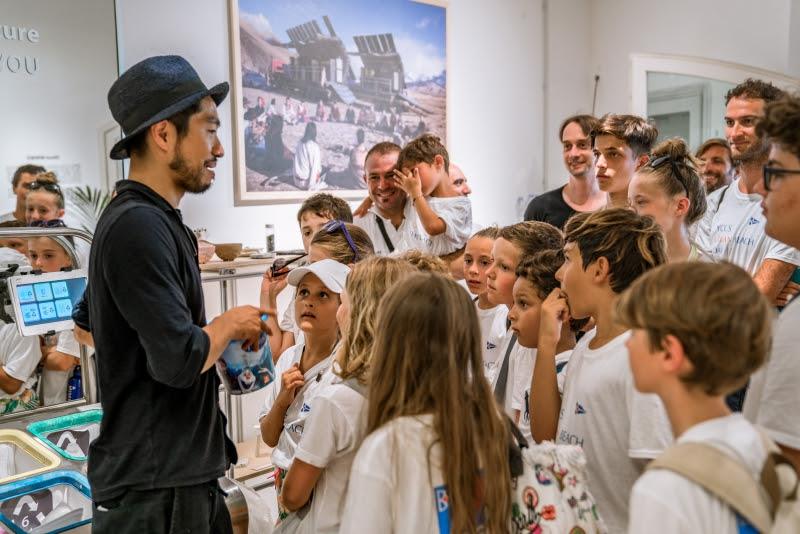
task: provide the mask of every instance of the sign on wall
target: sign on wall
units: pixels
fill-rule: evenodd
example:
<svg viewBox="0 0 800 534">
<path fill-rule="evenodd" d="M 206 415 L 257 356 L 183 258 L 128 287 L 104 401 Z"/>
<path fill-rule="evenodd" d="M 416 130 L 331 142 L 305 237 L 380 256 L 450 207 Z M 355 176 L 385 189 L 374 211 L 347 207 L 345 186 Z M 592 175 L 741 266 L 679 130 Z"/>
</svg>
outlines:
<svg viewBox="0 0 800 534">
<path fill-rule="evenodd" d="M 0 181 L 0 212 L 13 210 L 15 200 L 12 195 L 10 179 L 15 169 L 22 164 L 33 163 L 54 171 L 64 185 L 83 184 L 106 188 L 121 176 L 121 165 L 106 166 L 108 156 L 105 146 L 109 123 L 113 123 L 106 100 L 107 90 L 118 75 L 115 9 L 114 1 L 104 0 L 27 0 L 23 2 L 3 2 L 0 18 L 0 114 L 3 118 L 3 141 L 0 145 Z"/>
</svg>

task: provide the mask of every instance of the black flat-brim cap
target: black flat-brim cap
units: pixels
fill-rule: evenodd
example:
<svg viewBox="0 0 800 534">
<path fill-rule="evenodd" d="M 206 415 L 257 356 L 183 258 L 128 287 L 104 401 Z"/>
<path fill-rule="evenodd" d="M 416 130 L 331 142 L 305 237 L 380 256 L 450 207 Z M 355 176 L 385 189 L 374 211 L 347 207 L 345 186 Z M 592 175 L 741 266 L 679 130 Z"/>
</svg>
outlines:
<svg viewBox="0 0 800 534">
<path fill-rule="evenodd" d="M 172 55 L 150 57 L 134 65 L 120 76 L 112 85 L 108 94 L 108 104 L 113 117 L 122 127 L 124 137 L 114 145 L 109 154 L 111 159 L 121 160 L 129 157 L 128 145 L 131 139 L 152 125 L 187 109 L 205 97 L 210 96 L 218 106 L 224 100 L 229 92 L 229 85 L 226 81 L 207 89 L 193 67 L 183 57 Z"/>
</svg>

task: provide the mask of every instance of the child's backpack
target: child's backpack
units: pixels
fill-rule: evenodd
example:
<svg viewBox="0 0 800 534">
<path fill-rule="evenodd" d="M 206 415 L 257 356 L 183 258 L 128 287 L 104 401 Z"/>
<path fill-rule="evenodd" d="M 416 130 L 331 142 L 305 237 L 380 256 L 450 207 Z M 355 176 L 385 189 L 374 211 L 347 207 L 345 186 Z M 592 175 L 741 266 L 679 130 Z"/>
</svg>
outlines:
<svg viewBox="0 0 800 534">
<path fill-rule="evenodd" d="M 727 504 L 747 523 L 761 533 L 784 534 L 795 534 L 800 532 L 800 508 L 798 504 L 798 475 L 790 462 L 783 456 L 775 443 L 761 430 L 762 439 L 768 454 L 759 480 L 756 480 L 746 468 L 726 453 L 709 444 L 687 442 L 674 445 L 648 465 L 647 469 L 665 469 L 675 472 L 701 486 Z"/>
<path fill-rule="evenodd" d="M 569 445 L 558 445 L 548 442 L 530 446 L 512 421 L 509 426 L 515 438 L 510 451 L 510 463 L 512 478 L 512 515 L 510 532 L 515 534 L 564 533 L 604 533 L 608 531 L 597 511 L 594 499 L 587 487 L 585 470 L 586 460 L 581 447 Z"/>
</svg>

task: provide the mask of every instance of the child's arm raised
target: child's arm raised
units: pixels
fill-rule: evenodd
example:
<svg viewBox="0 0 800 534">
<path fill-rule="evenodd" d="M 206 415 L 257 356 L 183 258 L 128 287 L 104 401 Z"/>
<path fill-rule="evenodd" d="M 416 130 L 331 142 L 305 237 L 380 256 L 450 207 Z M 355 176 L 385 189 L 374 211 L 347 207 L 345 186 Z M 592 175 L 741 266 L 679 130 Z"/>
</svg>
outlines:
<svg viewBox="0 0 800 534">
<path fill-rule="evenodd" d="M 281 377 L 282 385 L 274 404 L 267 415 L 261 419 L 260 423 L 261 435 L 265 443 L 271 447 L 277 446 L 280 435 L 283 430 L 286 412 L 295 396 L 298 389 L 304 386 L 304 378 L 299 368 L 298 364 L 294 364 L 290 369 L 283 373 Z"/>
<path fill-rule="evenodd" d="M 557 375 L 555 359 L 557 348 L 561 333 L 562 322 L 568 320 L 568 304 L 560 289 L 556 288 L 550 294 L 541 305 L 539 329 L 538 347 L 531 386 L 531 391 L 529 403 L 532 436 L 537 443 L 548 440 L 554 440 L 556 436 L 561 405 L 561 399 L 558 388 Z"/>
<path fill-rule="evenodd" d="M 425 231 L 428 235 L 433 236 L 443 234 L 447 228 L 445 221 L 434 212 L 428 204 L 422 192 L 421 182 L 416 168 L 410 174 L 406 174 L 401 171 L 396 169 L 394 179 L 403 190 L 408 194 L 412 201 Z"/>
<path fill-rule="evenodd" d="M 286 286 L 288 282 L 288 268 L 274 277 L 270 268 L 265 271 L 262 281 L 260 293 L 260 304 L 262 309 L 268 309 L 277 310 L 277 296 Z M 273 333 L 268 339 L 274 363 L 276 362 L 286 347 L 284 339 L 288 334 L 293 341 L 293 334 L 282 331 L 276 313 L 267 315 L 267 325 Z"/>
</svg>

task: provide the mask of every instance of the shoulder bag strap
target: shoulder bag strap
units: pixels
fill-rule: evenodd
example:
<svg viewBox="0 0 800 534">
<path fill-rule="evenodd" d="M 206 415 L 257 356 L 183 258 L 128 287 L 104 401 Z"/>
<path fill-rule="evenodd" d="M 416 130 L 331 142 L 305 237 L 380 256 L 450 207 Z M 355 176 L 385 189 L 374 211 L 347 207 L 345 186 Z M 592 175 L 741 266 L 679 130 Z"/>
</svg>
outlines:
<svg viewBox="0 0 800 534">
<path fill-rule="evenodd" d="M 385 224 L 382 218 L 376 214 L 375 216 L 378 227 L 390 253 L 394 252 L 395 248 L 390 238 L 389 237 L 385 227 Z"/>
<path fill-rule="evenodd" d="M 500 405 L 504 407 L 508 380 L 510 355 L 513 348 L 516 345 L 517 335 L 513 334 L 506 351 L 501 368 L 499 372 L 494 391 L 495 397 Z"/>
<path fill-rule="evenodd" d="M 709 444 L 686 442 L 671 447 L 647 466 L 647 470 L 664 469 L 672 471 L 694 482 L 713 494 L 729 505 L 760 532 L 769 532 L 773 518 L 760 484 L 741 464 L 722 451 Z"/>
</svg>

